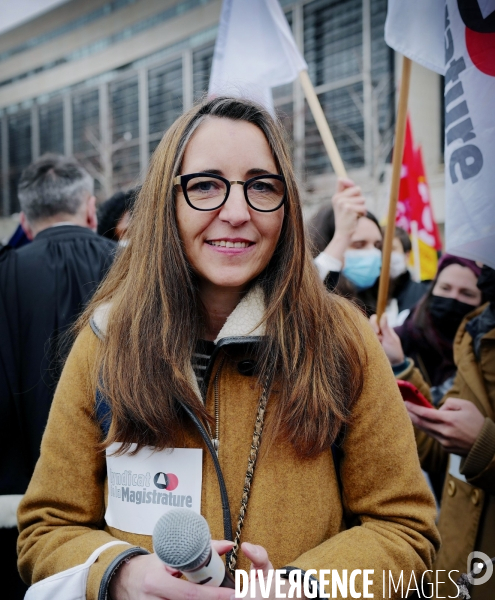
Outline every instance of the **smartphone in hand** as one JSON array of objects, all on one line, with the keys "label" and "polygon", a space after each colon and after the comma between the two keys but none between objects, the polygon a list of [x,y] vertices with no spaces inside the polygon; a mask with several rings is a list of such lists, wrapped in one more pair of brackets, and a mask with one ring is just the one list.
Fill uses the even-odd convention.
[{"label": "smartphone in hand", "polygon": [[408,401],[420,406],[428,408],[433,408],[433,406],[421,392],[411,383],[407,381],[401,380],[397,380],[398,386],[404,401]]}]

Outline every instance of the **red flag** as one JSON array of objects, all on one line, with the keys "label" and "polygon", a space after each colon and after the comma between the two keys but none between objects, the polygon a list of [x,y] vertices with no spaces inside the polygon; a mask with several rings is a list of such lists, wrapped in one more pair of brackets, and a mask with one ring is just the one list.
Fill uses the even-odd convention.
[{"label": "red flag", "polygon": [[396,225],[402,228],[410,234],[411,232],[412,210],[412,206],[417,204],[421,201],[418,195],[417,177],[415,175],[415,156],[411,126],[409,117],[408,115],[406,126],[406,131],[399,192],[396,216]]},{"label": "red flag", "polygon": [[417,186],[419,199],[411,207],[411,220],[415,220],[418,224],[418,235],[421,240],[428,245],[438,250],[443,249],[438,227],[433,215],[430,196],[430,192],[426,177],[423,160],[421,145],[415,151],[415,174],[417,178]]},{"label": "red flag", "polygon": [[421,148],[414,148],[411,124],[408,116],[406,128],[406,133],[399,194],[396,216],[396,225],[402,228],[411,234],[412,230],[411,222],[416,222],[420,265],[419,271],[421,279],[432,279],[436,273],[437,257],[437,252],[442,246],[437,224],[434,219],[430,199],[430,194],[424,167]]}]

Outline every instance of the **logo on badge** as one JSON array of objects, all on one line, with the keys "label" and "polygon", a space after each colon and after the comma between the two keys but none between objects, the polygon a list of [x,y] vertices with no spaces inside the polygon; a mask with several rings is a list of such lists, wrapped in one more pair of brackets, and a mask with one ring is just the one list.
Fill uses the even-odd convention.
[{"label": "logo on badge", "polygon": [[159,489],[164,490],[171,491],[175,490],[178,486],[179,482],[178,478],[174,473],[169,473],[157,472],[154,477],[154,485]]}]

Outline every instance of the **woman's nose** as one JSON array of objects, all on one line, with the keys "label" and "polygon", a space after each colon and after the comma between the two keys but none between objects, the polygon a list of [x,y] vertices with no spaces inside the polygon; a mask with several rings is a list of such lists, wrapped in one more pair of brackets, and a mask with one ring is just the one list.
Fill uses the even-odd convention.
[{"label": "woman's nose", "polygon": [[219,214],[220,219],[229,223],[233,226],[238,226],[252,219],[251,218],[249,207],[244,196],[244,192],[242,184],[236,184],[231,184],[231,190],[226,202],[222,207]]}]

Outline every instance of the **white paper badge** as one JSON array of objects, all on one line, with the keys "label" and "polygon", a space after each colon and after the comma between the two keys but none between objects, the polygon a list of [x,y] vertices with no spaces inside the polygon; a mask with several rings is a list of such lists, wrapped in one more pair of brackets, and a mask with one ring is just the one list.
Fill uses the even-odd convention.
[{"label": "white paper badge", "polygon": [[[155,524],[162,515],[172,508],[179,507],[189,508],[200,514],[201,506],[202,464],[202,449],[179,448],[157,451],[149,447],[141,449],[134,456],[127,453],[120,456],[111,454],[120,448],[120,444],[114,443],[106,451],[108,486],[108,502],[105,518],[108,525],[127,532],[148,535],[152,535]],[[136,446],[132,445],[129,452]]]}]

